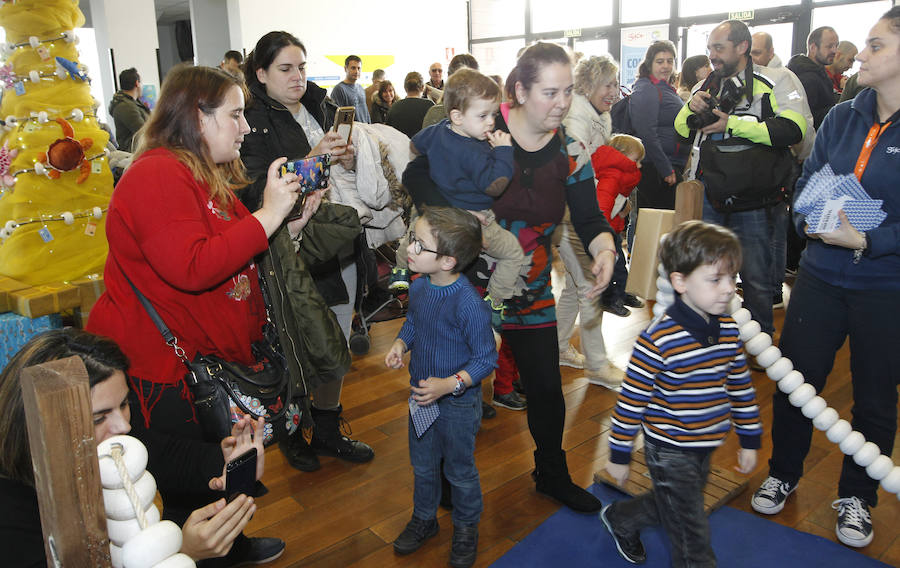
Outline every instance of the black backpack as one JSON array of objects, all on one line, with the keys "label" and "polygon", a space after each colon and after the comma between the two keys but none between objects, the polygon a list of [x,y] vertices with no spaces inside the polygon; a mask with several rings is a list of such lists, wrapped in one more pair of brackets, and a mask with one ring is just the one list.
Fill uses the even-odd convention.
[{"label": "black backpack", "polygon": [[622,86],[621,91],[622,96],[617,102],[613,104],[610,110],[610,115],[612,123],[612,133],[635,135],[629,114],[630,100],[631,92]]}]

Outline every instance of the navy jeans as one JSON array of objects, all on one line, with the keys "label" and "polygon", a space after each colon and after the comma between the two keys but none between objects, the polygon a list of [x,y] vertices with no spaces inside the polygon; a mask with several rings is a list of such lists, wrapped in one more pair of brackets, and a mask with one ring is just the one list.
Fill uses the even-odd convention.
[{"label": "navy jeans", "polygon": [[716,559],[710,543],[709,522],[705,512],[703,491],[708,476],[712,451],[686,451],[667,446],[654,444],[652,440],[645,438],[645,455],[653,486],[651,491],[635,498],[617,502],[611,505],[607,512],[607,516],[618,534],[630,537],[638,534],[643,528],[662,525],[671,542],[672,567],[716,567]]},{"label": "navy jeans", "polygon": [[788,205],[785,203],[779,203],[771,208],[771,214],[769,221],[772,226],[772,239],[771,244],[773,257],[771,274],[772,274],[773,297],[782,295],[782,285],[784,281],[786,264],[787,238],[787,232],[794,230],[789,221],[789,216]]},{"label": "navy jeans", "polygon": [[[897,347],[897,339],[900,335],[900,294],[895,290],[852,290],[834,286],[812,276],[801,268],[786,314],[780,344],[783,353],[816,389],[817,393],[823,390],[834,363],[835,354],[849,336],[853,396],[852,427],[880,448],[882,454],[890,456],[894,446],[898,412],[898,397],[897,386],[900,381],[900,351]],[[812,422],[790,403],[787,395],[776,389],[773,401],[773,454],[770,463],[770,475],[791,483],[797,482],[803,473],[803,463],[809,451],[813,428]],[[874,506],[877,502],[878,481],[873,480],[850,456],[845,455],[838,488],[839,498],[858,496]]]},{"label": "navy jeans", "polygon": [[459,397],[446,396],[438,400],[440,414],[436,420],[421,437],[417,438],[410,418],[409,423],[409,453],[414,472],[414,516],[424,520],[435,519],[441,493],[440,463],[444,461],[444,473],[452,487],[453,523],[457,526],[477,526],[483,506],[479,475],[475,465],[475,437],[481,422],[481,389],[479,385],[468,389]]},{"label": "navy jeans", "polygon": [[773,242],[775,226],[772,208],[765,208],[741,212],[721,213],[715,210],[706,198],[704,197],[703,220],[729,228],[736,233],[742,246],[743,262],[740,272],[743,292],[744,305],[750,312],[754,320],[759,323],[763,331],[772,335],[774,331],[772,302],[774,291],[772,283],[773,257]]}]

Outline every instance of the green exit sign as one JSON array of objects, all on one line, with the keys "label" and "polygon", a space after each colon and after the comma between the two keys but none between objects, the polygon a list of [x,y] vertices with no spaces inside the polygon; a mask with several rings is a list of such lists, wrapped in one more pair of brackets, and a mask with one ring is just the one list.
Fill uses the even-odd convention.
[{"label": "green exit sign", "polygon": [[568,38],[569,37],[573,37],[577,38],[582,36],[582,30],[580,29],[566,29],[568,30],[564,30],[564,37]]},{"label": "green exit sign", "polygon": [[743,11],[729,12],[729,20],[754,20],[754,10],[746,10],[748,11]]}]

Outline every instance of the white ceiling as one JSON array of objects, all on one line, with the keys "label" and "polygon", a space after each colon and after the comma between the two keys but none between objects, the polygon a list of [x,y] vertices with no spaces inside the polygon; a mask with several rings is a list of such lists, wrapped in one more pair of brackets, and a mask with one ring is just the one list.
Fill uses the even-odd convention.
[{"label": "white ceiling", "polygon": [[178,20],[186,20],[190,19],[189,0],[154,0],[156,10],[157,22],[161,24],[170,24]]}]

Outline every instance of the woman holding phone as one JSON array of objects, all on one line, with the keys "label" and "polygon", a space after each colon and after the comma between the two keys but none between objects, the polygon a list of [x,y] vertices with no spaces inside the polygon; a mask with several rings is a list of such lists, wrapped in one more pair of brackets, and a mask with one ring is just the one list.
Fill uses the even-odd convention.
[{"label": "woman holding phone", "polygon": [[[47,566],[29,443],[25,425],[25,411],[21,395],[20,376],[22,370],[28,367],[77,355],[84,363],[90,387],[95,442],[99,443],[113,436],[130,433],[130,401],[133,397],[126,382],[128,359],[113,341],[73,328],[48,331],[31,339],[9,362],[0,375],[0,546],[5,550],[4,566]],[[196,560],[226,556],[235,544],[239,550],[249,542],[239,535],[257,509],[253,499],[243,494],[226,504],[225,499],[210,497],[212,502],[192,512],[182,527],[183,542],[181,552]],[[221,445],[220,464],[254,447],[262,455],[261,423],[255,423],[246,417],[233,428],[233,436],[225,439]],[[151,472],[160,484],[173,483],[177,484],[204,483],[217,492],[224,489],[223,477],[203,478],[199,471],[180,471],[170,463]],[[256,479],[262,475],[264,465],[261,459],[257,462]],[[239,558],[236,554],[224,561],[231,566]],[[281,550],[284,544],[276,539],[265,539],[278,545]]]},{"label": "woman holding phone", "polygon": [[[296,350],[299,368],[292,368],[292,375],[304,377],[304,390],[311,395],[311,413],[314,423],[312,442],[308,445],[302,436],[292,436],[280,446],[289,463],[300,471],[314,471],[321,467],[317,455],[331,456],[358,463],[370,461],[375,454],[367,444],[346,437],[340,430],[342,409],[340,399],[344,374],[350,369],[348,342],[357,290],[354,241],[361,231],[357,214],[352,208],[329,203],[329,220],[320,213],[298,239],[291,239],[285,224],[272,239],[270,252],[263,261],[273,300],[284,316],[281,323],[294,329],[305,347]],[[241,157],[253,182],[238,195],[249,208],[258,207],[265,182],[266,167],[275,159],[285,157],[293,160],[327,153],[332,155],[332,167],[355,168],[354,148],[333,128],[337,106],[326,96],[326,91],[306,78],[306,47],[288,32],[276,31],[263,35],[245,61],[245,75],[252,98],[245,114],[251,130],[244,139]],[[317,253],[312,258],[306,255],[314,249]]]}]

